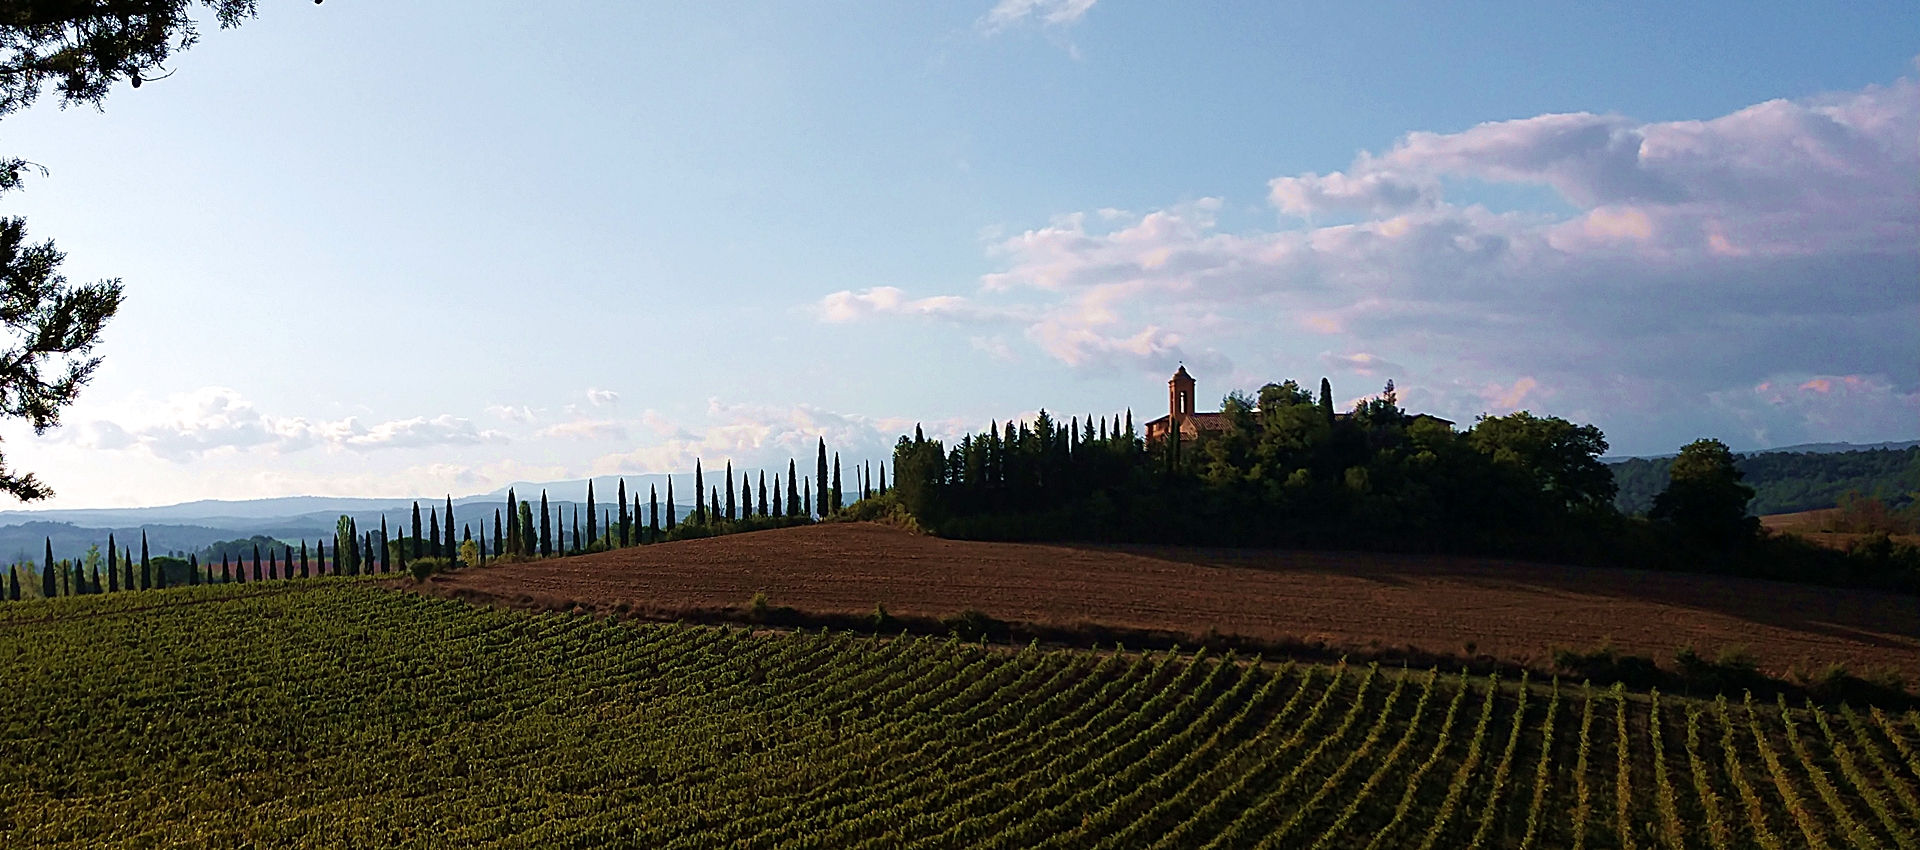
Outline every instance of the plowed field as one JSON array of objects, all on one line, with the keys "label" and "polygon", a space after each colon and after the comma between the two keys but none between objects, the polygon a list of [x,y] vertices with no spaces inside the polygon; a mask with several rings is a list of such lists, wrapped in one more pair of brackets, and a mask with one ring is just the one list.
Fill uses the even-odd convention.
[{"label": "plowed field", "polygon": [[1920,670],[1920,601],[1911,596],[1711,576],[1555,566],[1502,560],[1353,553],[1010,544],[942,540],[864,524],[831,524],[625,549],[603,554],[467,570],[435,580],[443,593],[460,590],[513,605],[611,607],[619,603],[653,611],[743,606],[758,592],[775,604],[815,612],[870,613],[878,602],[895,615],[944,616],[974,608],[1004,620],[1063,626],[1087,623],[1197,635],[1208,631],[1272,641],[1322,641],[1335,648],[1408,648],[1445,655],[1477,654],[1538,665],[1557,647],[1589,649],[1603,643],[1665,661],[1683,644],[1710,656],[1727,646],[1745,647],[1769,673],[1843,662],[1857,669]]}]

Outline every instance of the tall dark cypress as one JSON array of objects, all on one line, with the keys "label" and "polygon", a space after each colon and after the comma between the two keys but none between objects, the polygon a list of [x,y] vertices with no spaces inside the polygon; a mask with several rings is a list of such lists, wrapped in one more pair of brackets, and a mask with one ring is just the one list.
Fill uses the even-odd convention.
[{"label": "tall dark cypress", "polygon": [[742,496],[741,513],[742,519],[750,519],[755,513],[752,483],[749,475],[743,471],[741,482],[741,492]]},{"label": "tall dark cypress", "polygon": [[[576,505],[573,513],[572,530],[575,549],[584,553],[586,546],[590,544],[583,542],[580,515],[580,508]],[[588,522],[591,522],[591,515]]]},{"label": "tall dark cypress", "polygon": [[230,559],[228,553],[222,552],[221,584],[231,583],[232,579],[232,572],[230,566]]},{"label": "tall dark cypress", "polygon": [[446,557],[453,559],[458,556],[458,547],[454,536],[455,524],[455,518],[454,507],[449,493],[446,498],[445,511],[446,515],[445,524],[445,541]]},{"label": "tall dark cypress", "polygon": [[[255,582],[259,582],[263,580],[263,565],[260,550],[257,544],[253,545],[252,560],[252,569],[251,580]],[[145,549],[143,540],[143,554],[142,561],[144,572],[146,559],[144,553]]]},{"label": "tall dark cypress", "polygon": [[20,601],[22,594],[22,588],[19,579],[17,568],[11,565],[8,568],[9,578],[7,590],[7,598],[11,601]]},{"label": "tall dark cypress", "polygon": [[811,505],[818,505],[818,516],[824,516],[828,511],[831,501],[828,472],[827,455],[824,438],[819,438],[816,467],[816,473],[812,480],[819,490],[813,495],[808,513],[812,514]]},{"label": "tall dark cypress", "polygon": [[56,568],[53,559],[50,537],[46,537],[45,565],[43,570],[42,593],[43,598],[54,598],[57,594],[57,581]]},{"label": "tall dark cypress", "polygon": [[878,491],[879,495],[883,496],[887,493],[885,461],[882,461],[878,466]]},{"label": "tall dark cypress", "polygon": [[[592,479],[588,479],[586,502],[586,536],[588,544],[599,539],[597,519],[597,508]],[[576,539],[576,546],[582,546],[587,545]]]},{"label": "tall dark cypress", "polygon": [[630,517],[632,526],[631,533],[631,539],[633,546],[643,542],[644,532],[642,520],[641,503],[636,489],[632,498]]},{"label": "tall dark cypress", "polygon": [[497,507],[494,512],[493,539],[494,544],[493,549],[496,558],[506,552],[505,543],[503,537],[502,524],[500,511]]},{"label": "tall dark cypress", "polygon": [[833,461],[832,483],[830,488],[832,509],[836,514],[844,509],[840,457],[837,451],[833,453]]},{"label": "tall dark cypress", "polygon": [[[316,573],[322,575],[328,574],[327,566],[328,562],[324,539],[316,541]],[[337,575],[339,572],[337,558],[334,567],[333,574]]]},{"label": "tall dark cypress", "polygon": [[[380,537],[383,553],[388,561],[391,563],[394,557],[393,547],[390,541],[387,520],[383,513],[381,521]],[[303,567],[304,565],[304,541],[303,543]],[[302,576],[304,578],[304,569]]]},{"label": "tall dark cypress", "polygon": [[773,479],[771,516],[778,517],[785,517],[785,512],[780,475],[777,471]]},{"label": "tall dark cypress", "polygon": [[802,489],[803,501],[803,507],[802,516],[810,518],[814,516],[812,500],[813,496],[813,489],[811,479],[805,481]]},{"label": "tall dark cypress", "polygon": [[430,557],[443,557],[440,551],[440,531],[437,513],[437,509],[430,509],[429,515],[428,538],[429,542],[428,553]]},{"label": "tall dark cypress", "polygon": [[309,566],[309,551],[307,546],[307,542],[303,538],[300,550],[300,578],[307,578],[311,577]]},{"label": "tall dark cypress", "polygon": [[202,579],[200,567],[197,560],[197,553],[190,553],[188,561],[188,578],[190,586],[196,586],[202,583]]},{"label": "tall dark cypress", "polygon": [[668,477],[666,499],[666,528],[671,531],[676,523],[676,516],[677,512],[674,501],[673,483],[670,474]]},{"label": "tall dark cypress", "polygon": [[283,544],[282,573],[280,577],[284,579],[290,579],[294,577],[293,572],[293,552],[291,546]]},{"label": "tall dark cypress", "polygon": [[764,468],[759,471],[758,481],[757,507],[759,516],[767,516],[769,512],[767,479]]},{"label": "tall dark cypress", "polygon": [[147,536],[143,528],[141,538],[142,545],[140,559],[141,581],[142,590],[154,587],[152,572],[149,556],[149,550]]},{"label": "tall dark cypress", "polygon": [[[501,553],[509,553],[509,555],[520,555],[520,516],[513,506],[513,487],[507,487],[507,549],[501,549]],[[499,526],[499,514],[493,514],[493,526]]]},{"label": "tall dark cypress", "polygon": [[378,574],[378,561],[373,546],[372,532],[368,531],[356,539],[355,543],[360,552],[356,554],[356,562],[361,564],[361,573],[365,575]]},{"label": "tall dark cypress", "polygon": [[650,528],[648,542],[656,542],[660,533],[660,518],[659,505],[656,485],[649,484],[649,524]]},{"label": "tall dark cypress", "polygon": [[795,517],[800,515],[800,506],[801,500],[799,492],[799,478],[796,473],[796,465],[794,459],[790,458],[787,474],[786,516]]},{"label": "tall dark cypress", "polygon": [[711,493],[710,511],[709,516],[716,518],[720,516],[719,488],[716,486],[709,489]]},{"label": "tall dark cypress", "polygon": [[[117,547],[110,532],[107,556],[107,568],[109,576],[109,591],[118,592],[123,586],[121,572],[118,562]],[[133,589],[128,585],[126,589]]]},{"label": "tall dark cypress", "polygon": [[552,543],[549,512],[549,503],[546,491],[543,488],[541,492],[539,524],[538,534],[539,554],[542,558],[552,556]]},{"label": "tall dark cypress", "polygon": [[737,519],[735,491],[735,486],[731,474],[731,464],[730,460],[725,463],[726,488],[725,517],[729,522]]},{"label": "tall dark cypress", "polygon": [[[412,540],[407,544],[413,547],[412,552],[417,557],[429,557],[429,550],[425,547],[426,542],[423,536],[422,518],[418,508],[417,500],[412,503]],[[509,496],[509,504],[511,504],[513,496],[510,489]]]},{"label": "tall dark cypress", "polygon": [[618,483],[617,500],[619,505],[617,538],[618,546],[623,548],[630,545],[630,519],[624,478],[620,478]]},{"label": "tall dark cypress", "polygon": [[282,576],[277,576],[278,561],[277,563],[278,554],[269,546],[267,550],[267,559],[266,578],[271,580]]},{"label": "tall dark cypress", "polygon": [[701,496],[706,489],[701,462],[697,457],[695,476],[694,511],[693,522],[697,525],[702,525],[706,523],[707,519],[704,501]]}]

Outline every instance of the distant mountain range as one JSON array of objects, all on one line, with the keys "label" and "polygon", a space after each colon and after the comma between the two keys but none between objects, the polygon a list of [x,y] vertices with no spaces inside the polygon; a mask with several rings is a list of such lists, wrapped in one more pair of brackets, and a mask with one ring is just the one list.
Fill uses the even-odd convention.
[{"label": "distant mountain range", "polygon": [[[1807,453],[1820,454],[1880,450],[1903,450],[1920,445],[1920,440],[1908,440],[1861,444],[1845,442],[1828,442],[1799,444],[1774,448],[1757,449],[1741,451],[1736,450],[1736,454],[1749,455],[1784,453]],[[1604,462],[1612,463],[1636,459],[1665,459],[1677,456],[1677,451],[1653,455],[1607,456],[1601,458]]]},{"label": "distant mountain range", "polygon": [[[363,531],[376,530],[384,516],[396,533],[403,522],[410,528],[413,499],[353,498],[298,496],[248,500],[204,500],[157,507],[0,511],[0,562],[42,559],[47,539],[52,539],[56,558],[77,557],[93,545],[105,550],[109,533],[117,546],[138,553],[141,531],[145,530],[152,554],[198,552],[218,541],[262,535],[289,541],[330,539],[342,514],[353,517]],[[584,511],[587,482],[592,480],[597,509],[617,517],[616,494],[624,477],[630,504],[637,496],[644,512],[651,486],[665,503],[669,475],[649,474],[547,482],[518,482],[489,493],[453,498],[456,525],[474,524],[475,534],[489,533],[494,509],[504,509],[509,487],[520,497],[531,496],[536,504],[544,488],[552,506],[561,508],[570,521],[575,511]],[[692,512],[693,474],[672,474],[677,514],[683,518]],[[444,510],[446,496],[419,498],[423,520],[434,509]],[[723,471],[706,476],[706,486],[726,492]],[[750,473],[757,488],[759,470],[736,470],[735,475]],[[856,489],[855,479],[848,473],[842,488]],[[769,488],[774,470],[767,470]]]}]

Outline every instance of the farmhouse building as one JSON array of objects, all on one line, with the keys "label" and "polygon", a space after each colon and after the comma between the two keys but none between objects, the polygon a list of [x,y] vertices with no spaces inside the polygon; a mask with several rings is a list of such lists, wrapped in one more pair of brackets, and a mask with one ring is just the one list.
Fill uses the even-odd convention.
[{"label": "farmhouse building", "polygon": [[[1177,429],[1180,441],[1194,440],[1204,434],[1228,431],[1233,426],[1222,412],[1200,412],[1195,409],[1195,380],[1181,365],[1169,381],[1169,409],[1167,415],[1145,423],[1145,439],[1150,444],[1164,440]],[[1408,419],[1433,421],[1450,428],[1455,424],[1450,420],[1422,413],[1413,415]],[[1353,415],[1349,412],[1335,413],[1335,421],[1345,420]]]}]

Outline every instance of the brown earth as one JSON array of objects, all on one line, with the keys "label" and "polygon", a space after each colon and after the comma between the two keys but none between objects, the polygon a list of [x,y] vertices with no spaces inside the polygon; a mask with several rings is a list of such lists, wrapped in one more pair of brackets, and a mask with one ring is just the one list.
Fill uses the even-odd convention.
[{"label": "brown earth", "polygon": [[1856,671],[1895,670],[1910,680],[1920,668],[1920,600],[1913,596],[1725,577],[1548,565],[1495,559],[1324,552],[986,543],[917,536],[874,524],[829,524],[632,548],[600,554],[468,570],[434,579],[435,591],[529,607],[630,607],[636,610],[743,608],[755,593],[765,593],[772,605],[824,613],[868,613],[882,603],[892,615],[942,617],[973,608],[1003,620],[1068,627],[1086,623],[1196,635],[1210,630],[1276,643],[1319,642],[1360,651],[1404,648],[1444,655],[1483,655],[1541,668],[1556,648],[1591,649],[1603,643],[1668,663],[1679,646],[1691,645],[1709,658],[1725,647],[1743,647],[1774,675],[1843,661]]},{"label": "brown earth", "polygon": [[[1790,513],[1766,515],[1759,518],[1763,527],[1771,531],[1798,536],[1802,539],[1835,549],[1845,550],[1855,543],[1875,536],[1868,533],[1829,531],[1841,510],[1837,507]],[[1920,534],[1893,534],[1889,537],[1895,542],[1920,546]]]}]

